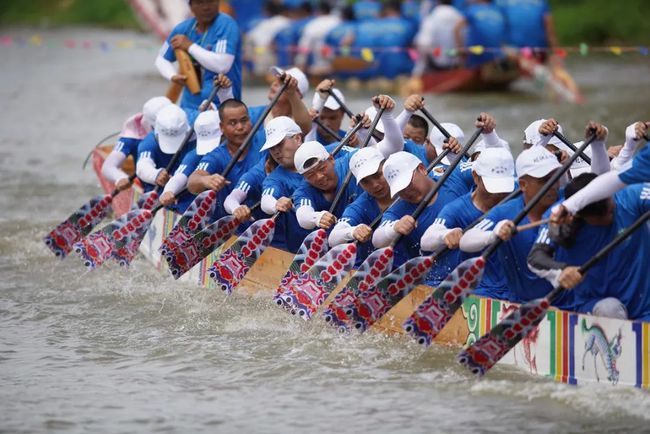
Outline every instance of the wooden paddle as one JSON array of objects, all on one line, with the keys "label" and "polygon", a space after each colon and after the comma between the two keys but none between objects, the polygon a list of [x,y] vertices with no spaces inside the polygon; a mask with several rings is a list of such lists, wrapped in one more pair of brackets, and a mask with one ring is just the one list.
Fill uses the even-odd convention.
[{"label": "wooden paddle", "polygon": [[[59,258],[64,259],[73,249],[73,245],[89,234],[95,226],[105,218],[109,211],[109,207],[114,197],[120,193],[116,188],[111,194],[92,198],[73,213],[65,220],[58,225],[49,233],[44,237],[44,241],[47,247]],[[137,177],[133,174],[129,179],[129,184]]]},{"label": "wooden paddle", "polygon": [[[195,69],[188,52],[181,49],[175,49],[174,52],[179,65],[179,70],[180,74],[185,75],[186,79],[185,85],[192,94],[198,94],[201,90],[201,86]],[[184,86],[175,82],[171,82],[166,94],[167,98],[174,103],[178,100],[182,92]]]},{"label": "wooden paddle", "polygon": [[[478,257],[468,259],[459,264],[418,308],[404,324],[410,334],[417,338],[419,342],[426,346],[434,339],[451,318],[467,296],[475,289],[481,279],[487,259],[496,252],[502,241],[499,237]],[[517,215],[512,221],[516,225],[522,220],[570,167],[584,149],[596,139],[595,133],[562,165]]]},{"label": "wooden paddle", "polygon": [[[281,298],[295,312],[307,320],[325,300],[329,294],[347,274],[354,264],[356,255],[356,244],[347,244],[334,247],[328,252],[307,272],[302,274],[282,292]],[[333,214],[353,176],[352,172],[348,170],[347,174],[332,202],[329,212]],[[386,108],[380,107],[360,148],[366,147]],[[323,228],[317,231],[324,231]]]},{"label": "wooden paddle", "polygon": [[[458,355],[458,362],[466,367],[479,377],[483,375],[535,328],[540,324],[554,299],[566,289],[557,285],[546,297],[530,301],[522,305],[516,310],[512,312],[478,340]],[[647,211],[630,226],[619,234],[578,269],[581,275],[585,275],[585,273],[643,225],[650,219],[650,211]]]},{"label": "wooden paddle", "polygon": [[[408,261],[373,287],[371,287],[360,293],[349,312],[350,321],[356,330],[362,333],[378,320],[400,300],[410,292],[417,282],[423,279],[433,263],[432,259],[428,258],[424,263],[417,263],[414,268],[409,268],[413,261]],[[438,193],[442,186],[462,160],[462,155],[471,148],[482,132],[481,126],[474,133],[467,142],[432,190],[428,192],[418,205],[412,215],[415,221],[428,205],[432,198]],[[392,251],[401,239],[403,235],[398,235],[389,246],[383,249]],[[410,283],[408,284],[390,285],[393,281]]]},{"label": "wooden paddle", "polygon": [[[220,255],[219,259],[214,262],[210,268],[210,276],[229,296],[239,284],[261,255],[272,240],[275,228],[275,219],[279,216],[279,211],[270,218],[257,221],[246,231],[225,251]],[[338,146],[331,152],[333,158],[362,126],[358,123],[353,129],[349,131]],[[251,208],[258,208],[259,202]]]}]

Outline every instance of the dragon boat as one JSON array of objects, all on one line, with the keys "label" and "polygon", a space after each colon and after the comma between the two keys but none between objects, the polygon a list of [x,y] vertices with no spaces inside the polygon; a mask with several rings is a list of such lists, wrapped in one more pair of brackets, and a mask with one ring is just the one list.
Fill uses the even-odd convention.
[{"label": "dragon boat", "polygon": [[[619,320],[550,309],[541,323],[498,363],[502,365],[510,365],[536,376],[550,377],[556,381],[569,384],[603,383],[615,386],[631,386],[647,390],[650,386],[650,323]],[[516,304],[488,298],[469,296],[434,342],[439,345],[446,345],[459,348],[473,343],[516,308]],[[237,291],[247,294],[263,292],[268,293],[269,303],[284,274],[294,258],[295,254],[272,247],[268,247],[243,280]],[[168,272],[166,263],[160,256],[159,247],[179,219],[180,214],[167,210],[157,213],[139,249],[143,257],[164,274]],[[405,334],[402,324],[432,291],[431,287],[422,285],[417,287],[373,326],[375,332]],[[210,255],[179,279],[184,282],[207,288],[217,288],[215,282],[209,278],[208,268],[219,258],[220,253],[234,241],[234,236],[230,241]],[[103,188],[109,192],[113,187],[101,176],[101,164],[112,147],[105,146],[95,149],[93,156],[93,166]],[[113,201],[115,214],[124,214],[130,206],[129,201]],[[124,195],[134,201],[140,194],[136,185],[133,191]],[[338,286],[344,286],[346,279]],[[295,321],[303,321],[298,316]]]}]

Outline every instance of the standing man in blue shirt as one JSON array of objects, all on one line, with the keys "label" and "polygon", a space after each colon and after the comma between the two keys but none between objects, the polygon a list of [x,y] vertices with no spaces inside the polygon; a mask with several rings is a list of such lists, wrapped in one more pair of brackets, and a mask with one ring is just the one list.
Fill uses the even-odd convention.
[{"label": "standing man in blue shirt", "polygon": [[180,85],[185,85],[187,77],[178,73],[173,63],[177,60],[173,50],[180,49],[186,51],[193,59],[201,84],[201,92],[194,95],[184,88],[180,105],[187,111],[191,122],[195,120],[199,105],[208,97],[212,89],[215,76],[220,73],[226,74],[231,81],[233,94],[236,99],[241,99],[241,88],[242,84],[241,69],[241,44],[239,28],[235,20],[226,14],[219,12],[220,0],[189,0],[189,4],[194,17],[180,23],[172,31],[163,45],[155,62],[156,66],[163,77]]},{"label": "standing man in blue shirt", "polygon": [[[475,0],[466,7],[463,11],[465,19],[457,23],[455,29],[456,48],[461,52],[467,47],[476,46],[482,46],[485,50],[479,54],[469,53],[465,55],[467,68],[476,67],[504,56],[500,49],[505,43],[506,27],[505,20],[500,9],[493,4],[491,0]],[[462,35],[466,28],[466,36]]]}]

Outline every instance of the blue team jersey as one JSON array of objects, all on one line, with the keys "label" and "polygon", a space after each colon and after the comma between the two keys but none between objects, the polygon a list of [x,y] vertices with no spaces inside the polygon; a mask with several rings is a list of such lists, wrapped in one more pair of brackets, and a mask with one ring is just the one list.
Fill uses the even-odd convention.
[{"label": "blue team jersey", "polygon": [[263,18],[264,14],[263,12],[264,0],[236,0],[238,1],[229,2],[230,6],[234,9],[234,15],[241,30],[245,33],[249,31],[254,25],[258,21]]},{"label": "blue team jersey", "polygon": [[[293,194],[296,210],[302,206],[310,206],[316,211],[328,211],[333,203],[325,198],[322,191],[312,186],[307,181],[303,181]],[[357,184],[356,179],[352,177],[333,213],[337,218],[341,216],[348,204],[354,201],[359,194],[364,192]],[[345,153],[342,157],[335,160],[334,167],[338,180],[336,191],[338,193],[349,170],[349,161],[354,152],[349,153]]]},{"label": "blue team jersey", "polygon": [[277,58],[275,63],[279,66],[284,67],[288,67],[294,64],[295,48],[297,46],[305,26],[314,18],[312,17],[308,17],[295,20],[293,20],[289,26],[277,33],[274,39],[275,49]]},{"label": "blue team jersey", "polygon": [[410,74],[413,67],[413,61],[407,51],[407,47],[410,47],[415,34],[415,30],[412,23],[406,19],[401,17],[384,17],[377,24],[382,31],[381,35],[378,39],[377,47],[379,48],[378,58],[379,62],[379,73],[383,76],[389,79],[393,79],[400,75]]},{"label": "blue team jersey", "polygon": [[354,2],[353,7],[355,19],[359,21],[371,20],[379,18],[381,11],[381,5],[379,2],[371,0],[360,0]]},{"label": "blue team jersey", "polygon": [[501,10],[506,21],[507,31],[507,44],[519,47],[539,47],[543,48],[548,46],[548,41],[544,21],[545,17],[550,14],[550,9],[547,0],[497,0],[495,3]]},{"label": "blue team jersey", "polygon": [[[169,168],[167,167],[174,156],[174,154],[167,154],[161,151],[153,131],[142,140],[138,146],[138,160],[145,158],[148,158],[152,160],[157,168],[162,168],[167,169],[167,172],[171,174],[175,173],[185,155],[194,149],[196,145],[196,141],[192,140],[186,145],[185,149],[175,165]],[[152,184],[144,183],[143,181],[144,191],[147,192],[153,190],[156,186]]]},{"label": "blue team jersey", "polygon": [[[241,72],[241,39],[239,27],[233,18],[226,14],[220,12],[210,27],[205,33],[199,33],[196,28],[197,20],[193,17],[178,24],[169,35],[161,50],[161,55],[170,62],[176,62],[176,57],[170,43],[171,39],[176,35],[183,34],[193,42],[205,49],[220,54],[232,54],[235,58],[232,66],[226,75],[231,80],[234,98],[241,100],[242,77]],[[180,105],[184,109],[189,112],[196,112],[202,101],[207,99],[213,87],[213,83],[216,73],[200,67],[201,92],[195,95],[192,94],[184,88]],[[193,114],[190,118],[197,117]]]},{"label": "blue team jersey", "polygon": [[[329,135],[327,139],[323,136],[320,134],[319,129],[317,129],[316,134],[316,141],[317,141],[325,146],[328,145],[341,143],[335,138],[331,139],[330,140]],[[338,133],[341,138],[345,137],[346,131],[340,129]],[[328,148],[328,152],[332,152],[329,150]]]},{"label": "blue team jersey", "polygon": [[[646,223],[608,255],[589,269],[581,283],[571,291],[576,295],[577,311],[590,312],[599,300],[606,297],[616,297],[626,306],[630,319],[650,320],[650,274],[648,270],[647,259],[650,254],[650,226]],[[608,243],[617,235],[650,209],[650,184],[636,184],[620,191],[613,197],[615,204],[613,224],[606,226],[594,226],[584,223],[577,232],[574,244],[570,247],[561,247],[548,238],[548,225],[540,227],[537,242],[551,245],[555,250],[555,260],[577,266],[583,265],[598,251]]]},{"label": "blue team jersey", "polygon": [[465,8],[464,13],[468,26],[465,47],[480,45],[486,48],[485,52],[480,55],[469,53],[467,59],[467,66],[472,67],[480,65],[502,56],[500,52],[496,52],[491,50],[500,48],[505,42],[506,27],[504,18],[499,8],[491,4],[471,4]]},{"label": "blue team jersey", "polygon": [[[481,217],[484,213],[476,207],[472,200],[471,193],[467,193],[446,205],[441,211],[434,223],[443,225],[449,229],[459,228],[464,229]],[[508,295],[507,286],[507,282],[504,274],[500,269],[500,265],[497,257],[493,255],[487,261],[484,273],[483,278],[475,292],[476,295],[490,297],[500,299],[507,299]],[[456,266],[463,261],[472,257],[476,256],[476,254],[458,251],[457,262],[452,266]]]},{"label": "blue team jersey", "polygon": [[[258,163],[266,158],[267,152],[259,152],[264,143],[257,134],[244,157],[235,163],[232,169],[226,178],[230,183],[225,186],[217,195],[217,206],[213,217],[220,218],[226,215],[223,205],[226,198],[232,191],[241,177]],[[203,157],[195,170],[202,170],[211,174],[222,173],[232,158],[225,142],[224,142]]]},{"label": "blue team jersey", "polygon": [[643,148],[626,167],[623,168],[618,175],[620,180],[624,183],[629,185],[634,184],[648,182],[650,181],[650,141]]},{"label": "blue team jersey", "polygon": [[138,148],[138,146],[142,140],[140,139],[121,137],[116,144],[113,151],[120,152],[126,156],[126,157],[131,156],[136,159]]},{"label": "blue team jersey", "polygon": [[[527,257],[537,237],[537,231],[528,230],[516,234],[510,241],[501,243],[495,254],[499,260],[499,267],[506,276],[509,292],[508,300],[520,303],[543,297],[552,289],[551,284],[545,279],[539,277],[528,268]],[[475,228],[491,232],[497,223],[503,220],[512,220],[525,206],[523,195],[512,200],[494,207]],[[574,292],[565,292],[552,304],[557,307],[569,310],[575,310]],[[523,225],[531,222],[528,215],[517,224]]]},{"label": "blue team jersey", "polygon": [[[434,203],[425,208],[418,219],[416,228],[407,236],[402,236],[395,249],[395,266],[399,266],[405,259],[409,259],[420,255],[420,240],[425,231],[434,221],[443,207],[456,198],[456,194],[444,185],[438,191],[438,196]],[[426,279],[426,283],[433,286],[437,285],[454,269],[449,265],[456,260],[453,252],[436,261]],[[381,225],[387,224],[397,221],[402,217],[406,215],[412,215],[418,205],[401,200],[394,205],[386,210],[383,216]]]},{"label": "blue team jersey", "polygon": [[[348,223],[350,226],[354,227],[361,224],[370,225],[381,212],[376,200],[367,192],[363,192],[350,204],[345,209],[339,221]],[[371,240],[365,243],[358,243],[356,262],[357,266],[361,264],[374,249]]]}]

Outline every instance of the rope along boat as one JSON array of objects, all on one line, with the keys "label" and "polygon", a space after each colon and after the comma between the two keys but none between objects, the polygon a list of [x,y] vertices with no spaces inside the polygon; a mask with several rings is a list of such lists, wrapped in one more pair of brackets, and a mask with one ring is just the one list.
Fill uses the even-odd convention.
[{"label": "rope along boat", "polygon": [[[551,309],[539,326],[498,363],[510,365],[535,375],[550,377],[559,382],[571,384],[580,384],[597,382],[614,385],[632,386],[644,389],[650,389],[650,323],[610,319]],[[494,299],[469,296],[437,339],[437,343],[460,347],[473,343],[518,306]],[[238,290],[246,293],[267,292],[270,304],[275,289],[292,262],[294,254],[272,247],[268,247],[244,279]],[[158,248],[181,216],[176,213],[166,210],[157,213],[140,247],[140,253],[158,269],[166,273],[166,263],[161,258]],[[434,289],[423,285],[418,287],[398,304],[380,321],[373,326],[377,331],[393,333],[405,333],[401,325]],[[208,268],[236,238],[232,239],[214,252],[179,279],[202,287],[216,288],[214,281],[209,278]],[[113,188],[102,177],[98,167],[111,148],[97,148],[94,157],[94,167],[103,187],[109,192]],[[129,203],[118,202],[113,204],[116,214],[126,212]],[[338,287],[345,286],[347,278]],[[132,197],[139,197],[137,191]]]}]

